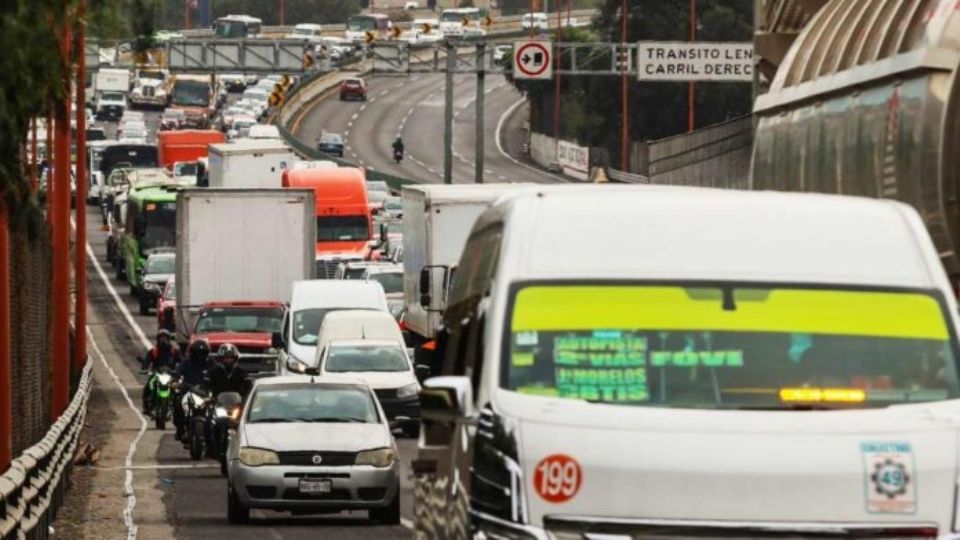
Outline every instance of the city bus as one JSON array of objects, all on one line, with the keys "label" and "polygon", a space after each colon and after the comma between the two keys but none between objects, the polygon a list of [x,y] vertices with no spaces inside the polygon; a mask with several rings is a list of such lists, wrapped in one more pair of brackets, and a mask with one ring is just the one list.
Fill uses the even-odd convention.
[{"label": "city bus", "polygon": [[151,185],[141,188],[131,188],[127,196],[126,214],[124,223],[123,246],[125,274],[132,295],[138,294],[138,278],[150,253],[160,250],[169,250],[175,247],[176,205],[177,187]]},{"label": "city bus", "polygon": [[366,33],[371,32],[376,40],[385,40],[389,38],[389,32],[392,27],[392,23],[386,14],[377,13],[375,14],[363,14],[350,16],[347,21],[345,36],[347,40],[357,44],[363,43],[366,38]]},{"label": "city bus", "polygon": [[230,39],[258,38],[261,34],[262,26],[262,20],[258,18],[247,15],[229,15],[215,20],[213,27],[215,36],[219,38]]}]

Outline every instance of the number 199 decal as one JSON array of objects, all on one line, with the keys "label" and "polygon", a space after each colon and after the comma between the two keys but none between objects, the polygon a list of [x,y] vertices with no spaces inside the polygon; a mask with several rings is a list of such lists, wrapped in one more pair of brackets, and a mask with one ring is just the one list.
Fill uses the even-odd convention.
[{"label": "number 199 decal", "polygon": [[579,463],[572,457],[561,454],[555,454],[546,457],[539,462],[536,468],[533,480],[534,488],[543,500],[553,503],[565,503],[574,497],[578,491],[582,482],[582,470]]}]

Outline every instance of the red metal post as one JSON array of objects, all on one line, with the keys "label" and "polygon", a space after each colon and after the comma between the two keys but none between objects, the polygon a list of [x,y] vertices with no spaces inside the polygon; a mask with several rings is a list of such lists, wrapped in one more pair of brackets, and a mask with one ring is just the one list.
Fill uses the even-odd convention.
[{"label": "red metal post", "polygon": [[30,171],[30,187],[32,192],[36,193],[38,186],[38,180],[37,176],[38,172],[38,155],[37,132],[37,120],[35,115],[31,120],[31,153],[30,162],[31,166]]},{"label": "red metal post", "polygon": [[[63,82],[67,97],[55,103],[54,175],[48,190],[48,197],[52,197],[52,242],[53,254],[52,303],[52,415],[58,418],[67,407],[69,400],[69,377],[70,373],[69,342],[70,320],[70,254],[69,250],[70,186],[70,76],[70,50],[71,32],[69,24],[62,25],[61,42],[61,56],[65,72]],[[64,14],[68,10],[64,4]]]},{"label": "red metal post", "polygon": [[[621,99],[622,103],[621,120],[622,127],[621,134],[621,171],[628,171],[629,165],[629,136],[628,71],[629,61],[625,55],[621,60]],[[627,42],[628,32],[628,0],[622,0],[621,13],[622,20],[621,37],[621,46],[625,46]]]},{"label": "red metal post", "polygon": [[80,373],[86,360],[87,346],[86,326],[87,322],[87,271],[86,246],[87,242],[86,227],[86,202],[88,191],[88,174],[85,102],[86,98],[85,93],[85,0],[79,0],[78,5],[77,71],[76,76],[77,140],[76,165],[77,199],[76,206],[75,261],[74,265],[75,279],[75,333],[73,367],[74,373]]},{"label": "red metal post", "polygon": [[[44,155],[44,161],[48,169],[52,166],[53,162],[54,146],[54,105],[51,103],[48,108],[46,122],[46,137]],[[51,182],[52,176],[49,170],[47,172],[46,198],[45,205],[47,214],[46,216],[48,223],[52,223],[52,201]]]},{"label": "red metal post", "polygon": [[[689,83],[688,96],[688,131],[695,131],[695,93],[696,83],[692,81]],[[696,41],[697,32],[696,31],[697,7],[697,0],[690,0],[690,42]]]},{"label": "red metal post", "polygon": [[279,0],[280,16],[280,26],[285,26],[285,7],[284,0]]},{"label": "red metal post", "polygon": [[189,9],[191,0],[184,0],[184,15],[183,13],[184,21],[184,29],[190,29],[190,24]]},{"label": "red metal post", "polygon": [[12,395],[11,380],[12,372],[11,365],[12,359],[11,336],[10,281],[9,246],[9,234],[5,195],[0,192],[0,473],[4,473],[8,469],[12,459]]}]

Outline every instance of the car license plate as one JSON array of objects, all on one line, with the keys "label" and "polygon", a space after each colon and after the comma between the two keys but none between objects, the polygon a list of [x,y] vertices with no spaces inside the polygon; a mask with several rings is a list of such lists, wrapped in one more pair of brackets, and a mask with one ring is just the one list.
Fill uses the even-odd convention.
[{"label": "car license plate", "polygon": [[332,492],[332,480],[328,479],[301,479],[299,485],[299,489],[301,493],[314,495],[317,494],[324,494]]}]

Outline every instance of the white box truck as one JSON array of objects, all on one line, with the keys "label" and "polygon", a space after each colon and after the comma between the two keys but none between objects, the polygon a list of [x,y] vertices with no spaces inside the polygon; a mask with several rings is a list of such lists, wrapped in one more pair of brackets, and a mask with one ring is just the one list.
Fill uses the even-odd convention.
[{"label": "white box truck", "polygon": [[[316,235],[314,193],[310,190],[279,189],[185,189],[178,193],[176,223],[176,289],[178,342],[185,343],[193,337],[202,337],[208,340],[214,353],[222,343],[232,343],[240,348],[242,365],[251,373],[276,371],[277,351],[273,350],[273,333],[280,333],[280,322],[292,293],[293,283],[313,278]],[[211,323],[203,325],[206,316]]]},{"label": "white box truck", "polygon": [[266,139],[242,139],[235,142],[210,145],[208,157],[209,163],[209,187],[218,188],[280,188],[282,172],[299,160],[293,149],[280,140]]},{"label": "white box truck", "polygon": [[94,81],[95,112],[98,119],[117,120],[122,116],[126,108],[126,101],[131,85],[131,73],[125,69],[104,68],[97,71]]},{"label": "white box truck", "polygon": [[504,184],[474,185],[405,185],[402,192],[403,206],[403,247],[405,320],[412,346],[418,347],[433,338],[446,305],[446,294],[454,268],[459,260],[470,231],[478,216],[502,196],[510,192],[531,187],[531,184]]}]

